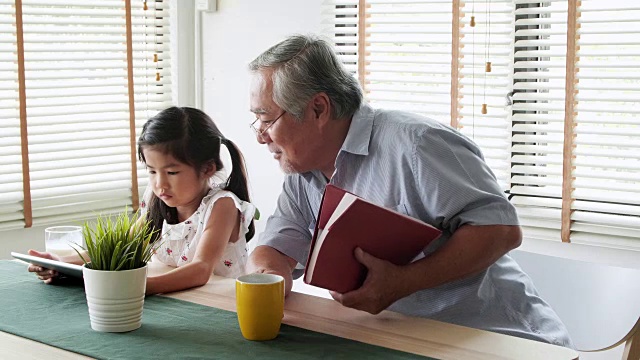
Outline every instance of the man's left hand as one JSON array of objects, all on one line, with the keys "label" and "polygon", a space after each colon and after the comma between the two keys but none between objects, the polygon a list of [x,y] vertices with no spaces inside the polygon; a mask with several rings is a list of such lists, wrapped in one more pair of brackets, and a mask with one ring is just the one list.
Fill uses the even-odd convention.
[{"label": "man's left hand", "polygon": [[368,271],[367,276],[362,286],[358,289],[342,294],[331,290],[330,293],[333,298],[344,306],[368,312],[372,314],[377,314],[384,310],[396,301],[405,296],[406,289],[403,288],[403,272],[401,267],[375,257],[365,252],[361,248],[356,248],[355,252],[355,256],[358,261],[367,267]]}]

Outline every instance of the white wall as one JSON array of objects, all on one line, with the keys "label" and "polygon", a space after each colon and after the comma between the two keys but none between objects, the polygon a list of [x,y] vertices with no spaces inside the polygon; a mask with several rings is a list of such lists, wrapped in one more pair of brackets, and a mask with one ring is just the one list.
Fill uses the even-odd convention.
[{"label": "white wall", "polygon": [[202,14],[203,110],[209,114],[219,126],[224,135],[235,142],[244,153],[251,183],[252,200],[259,209],[262,215],[261,220],[256,222],[257,234],[261,232],[268,216],[275,208],[276,200],[281,188],[283,176],[276,162],[265,147],[258,144],[249,124],[254,119],[253,114],[249,112],[249,74],[247,70],[247,64],[263,51],[289,35],[296,33],[320,32],[320,0],[276,0],[264,1],[242,0],[218,0],[218,8],[216,12]]}]

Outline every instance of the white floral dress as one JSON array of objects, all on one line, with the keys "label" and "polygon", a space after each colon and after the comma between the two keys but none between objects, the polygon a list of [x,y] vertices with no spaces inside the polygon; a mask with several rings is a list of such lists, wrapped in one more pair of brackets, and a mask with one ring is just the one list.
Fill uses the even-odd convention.
[{"label": "white floral dress", "polygon": [[[240,212],[240,229],[237,241],[228,243],[222,257],[216,264],[213,271],[215,275],[234,278],[244,274],[247,260],[247,249],[246,236],[249,225],[255,214],[255,208],[251,203],[241,200],[231,192],[217,188],[212,188],[202,200],[197,210],[186,220],[177,224],[169,224],[164,220],[160,246],[156,252],[154,258],[167,265],[177,267],[190,263],[195,254],[200,239],[211,214],[211,210],[218,199],[228,197],[234,201],[236,207]],[[152,194],[148,188],[143,197],[145,199],[141,204],[142,211],[146,212],[146,203]]]}]

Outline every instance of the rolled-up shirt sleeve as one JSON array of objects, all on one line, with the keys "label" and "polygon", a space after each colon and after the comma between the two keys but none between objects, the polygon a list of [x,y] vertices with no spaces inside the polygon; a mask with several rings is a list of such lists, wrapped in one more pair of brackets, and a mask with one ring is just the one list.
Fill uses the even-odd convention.
[{"label": "rolled-up shirt sleeve", "polygon": [[277,206],[274,214],[269,217],[264,231],[260,236],[258,240],[258,245],[264,245],[269,246],[294,259],[300,264],[293,273],[294,278],[300,277],[303,273],[303,267],[306,263],[312,236],[310,227],[313,222],[313,217],[311,213],[311,209],[302,209],[300,204],[308,204],[304,191],[295,184],[291,176],[286,176],[282,191],[278,199]]},{"label": "rolled-up shirt sleeve", "polygon": [[503,192],[477,146],[452,130],[446,129],[431,128],[418,135],[414,143],[412,165],[417,188],[422,200],[440,227],[452,233],[462,225],[519,225],[516,211]]}]

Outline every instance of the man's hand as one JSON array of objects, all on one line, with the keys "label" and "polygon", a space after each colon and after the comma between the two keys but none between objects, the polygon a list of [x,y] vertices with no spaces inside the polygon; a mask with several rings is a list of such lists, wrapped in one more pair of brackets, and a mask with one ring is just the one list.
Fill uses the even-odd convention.
[{"label": "man's hand", "polygon": [[256,269],[251,269],[251,271],[247,271],[247,273],[257,273],[270,274],[283,276],[283,274],[282,272],[271,269],[263,268],[254,268]]},{"label": "man's hand", "polygon": [[268,246],[257,246],[249,257],[246,268],[246,273],[262,273],[279,275],[284,277],[285,281],[285,297],[291,292],[293,281],[292,276],[292,272],[298,262],[275,249]]},{"label": "man's hand", "polygon": [[364,283],[360,288],[350,292],[342,294],[330,292],[333,298],[345,306],[377,314],[398,300],[420,290],[432,288],[473,275],[485,270],[504,254],[520,245],[522,234],[519,226],[496,225],[475,226],[465,225],[457,230],[442,247],[433,253],[426,257],[404,266],[397,266],[389,262],[376,258],[356,248],[355,255],[356,259],[367,267],[368,273]]},{"label": "man's hand", "polygon": [[404,287],[403,282],[403,270],[401,267],[375,257],[365,252],[361,248],[356,248],[355,252],[355,256],[358,261],[367,267],[368,271],[367,276],[362,286],[355,290],[342,294],[330,290],[330,293],[333,298],[344,306],[368,312],[372,314],[377,314],[384,310],[396,301],[408,295],[407,291]]}]

